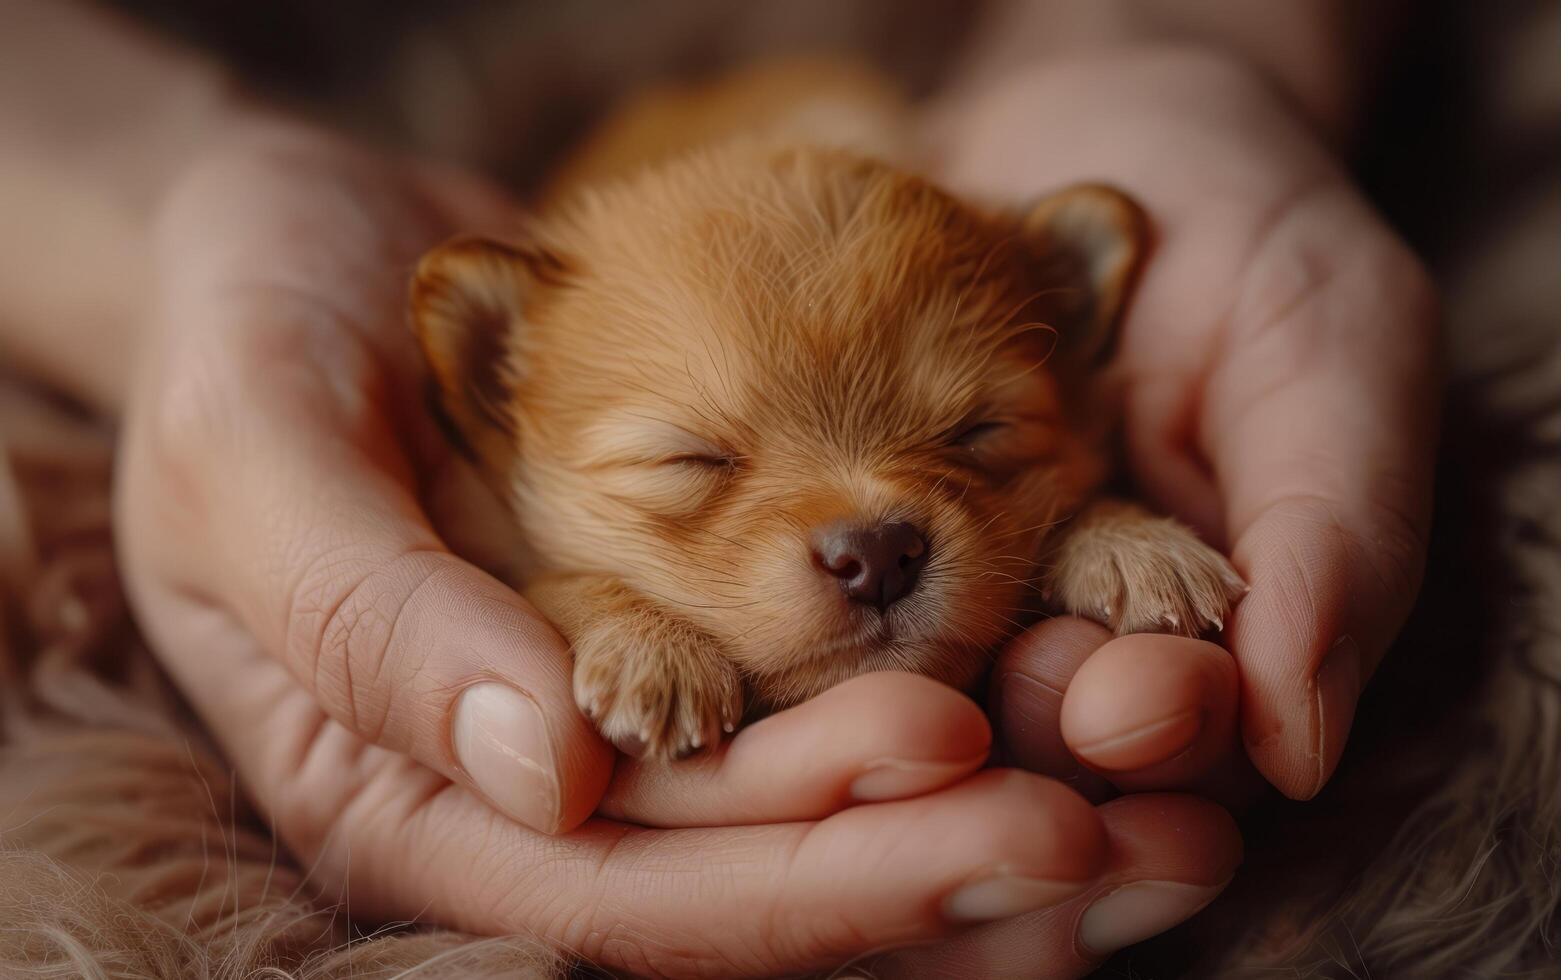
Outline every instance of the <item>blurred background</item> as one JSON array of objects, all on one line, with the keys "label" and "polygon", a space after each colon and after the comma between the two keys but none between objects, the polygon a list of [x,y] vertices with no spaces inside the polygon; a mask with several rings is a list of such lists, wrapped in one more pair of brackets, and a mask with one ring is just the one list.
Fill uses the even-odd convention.
[{"label": "blurred background", "polygon": [[[737,4],[714,0],[668,0],[646,5],[614,0],[453,0],[432,4],[400,0],[280,0],[259,5],[191,0],[112,0],[126,15],[219,56],[265,93],[385,144],[472,164],[524,191],[618,99],[650,83],[701,78],[766,55],[846,51],[876,63],[914,96],[929,93],[947,74],[990,3],[937,0],[763,0]],[[1379,91],[1353,156],[1374,197],[1444,278],[1460,282],[1452,297],[1455,321],[1476,304],[1484,317],[1517,317],[1515,297],[1561,286],[1550,274],[1561,228],[1561,5],[1549,0],[1421,0],[1377,75]],[[1500,361],[1501,350],[1459,354]]]},{"label": "blurred background", "polygon": [[220,54],[256,84],[389,143],[475,164],[523,188],[535,180],[554,156],[574,143],[616,99],[649,83],[702,77],[770,54],[849,51],[868,58],[896,77],[914,94],[925,92],[938,80],[981,12],[982,3],[873,0],[734,3],[712,0],[633,3],[616,0],[553,2],[462,0],[432,4],[408,0],[213,4],[179,0],[124,0],[117,5],[144,21]]},{"label": "blurred background", "polygon": [[[1528,763],[1514,747],[1561,735],[1561,3],[1556,0],[1424,0],[1379,75],[1380,90],[1352,156],[1372,196],[1429,262],[1445,291],[1451,390],[1431,571],[1420,610],[1369,694],[1343,771],[1317,803],[1303,808],[1272,802],[1249,817],[1247,872],[1195,927],[1121,956],[1104,970],[1107,976],[1209,975],[1221,967],[1239,974],[1266,949],[1290,948],[1283,976],[1487,976],[1485,951],[1527,942],[1525,976],[1555,975],[1561,860],[1561,786],[1543,799],[1505,799],[1499,771]],[[218,55],[260,91],[380,143],[469,163],[524,191],[619,98],[651,82],[700,76],[765,55],[846,50],[868,57],[916,95],[934,90],[979,19],[983,3],[916,0],[700,0],[531,2],[491,0],[275,0],[264,4],[195,0],[116,0],[125,15]],[[1415,874],[1417,853],[1457,857],[1436,863],[1453,877],[1434,880]],[[1402,929],[1404,922],[1435,923],[1442,945],[1426,945],[1425,930]],[[1416,936],[1417,949],[1395,946],[1403,935]]]}]

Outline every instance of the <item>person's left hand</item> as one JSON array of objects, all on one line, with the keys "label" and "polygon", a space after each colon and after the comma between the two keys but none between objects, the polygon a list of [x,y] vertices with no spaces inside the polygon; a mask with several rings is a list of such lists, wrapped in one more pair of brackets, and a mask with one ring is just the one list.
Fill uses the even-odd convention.
[{"label": "person's left hand", "polygon": [[1031,914],[977,928],[947,943],[892,952],[874,962],[874,976],[1013,976],[1066,979],[1087,974],[1112,953],[1186,921],[1217,896],[1234,875],[1243,855],[1239,833],[1227,811],[1197,796],[1158,791],[1193,786],[1227,801],[1245,799],[1259,780],[1242,762],[1234,732],[1238,699],[1235,663],[1226,651],[1208,641],[1143,635],[1116,639],[1101,625],[1070,616],[1040,622],[1003,651],[994,667],[986,705],[994,721],[994,758],[999,762],[1061,779],[1096,801],[1110,838],[1108,869],[1092,887],[1066,903]]},{"label": "person's left hand", "polygon": [[[1044,665],[1004,681],[1020,711],[1061,711],[1061,741],[1082,761],[1123,789],[1228,786],[1243,781],[1248,759],[1273,786],[1295,799],[1311,798],[1328,782],[1344,748],[1360,692],[1399,629],[1418,590],[1428,533],[1439,385],[1435,289],[1416,258],[1372,210],[1332,152],[1258,69],[1223,51],[1173,46],[1127,45],[1052,58],[947,102],[933,121],[933,150],[952,189],[1009,207],[1073,182],[1110,182],[1140,200],[1154,225],[1155,244],[1122,331],[1116,362],[1125,398],[1124,438],[1127,469],[1147,498],[1227,550],[1251,588],[1226,623],[1226,647],[1165,637],[1092,638],[1052,647]],[[1048,707],[1037,686],[1078,671],[1065,703]],[[1048,767],[1068,766],[1059,743],[1044,749]],[[1239,715],[1207,705],[1239,694]],[[1160,749],[1179,739],[1185,752],[1167,758]]]},{"label": "person's left hand", "polygon": [[[1123,337],[1128,463],[1141,489],[1232,553],[1253,588],[1228,623],[1229,650],[1206,640],[1147,635],[1114,638],[1100,625],[1069,617],[1046,621],[1013,642],[994,668],[990,706],[998,725],[998,755],[1008,763],[1064,779],[1090,797],[1189,788],[1238,804],[1260,786],[1255,769],[1292,798],[1311,797],[1329,779],[1342,751],[1360,689],[1399,627],[1417,590],[1429,513],[1429,474],[1437,422],[1434,294],[1417,262],[1366,206],[1338,163],[1252,69],[1215,53],[1151,47],[1052,60],[943,105],[933,128],[943,176],[959,190],[1010,205],[1074,181],[1112,181],[1144,201],[1158,227],[1159,239]],[[1103,816],[1133,808],[1143,848],[1119,824],[1112,845],[1160,883],[1119,886],[1111,877],[1067,904],[976,930],[947,945],[892,954],[881,964],[888,975],[1079,975],[1106,953],[1183,920],[1210,870],[1238,862],[1181,863],[1198,849],[1175,808],[1149,813],[1153,795],[1135,795],[1102,805]]]}]

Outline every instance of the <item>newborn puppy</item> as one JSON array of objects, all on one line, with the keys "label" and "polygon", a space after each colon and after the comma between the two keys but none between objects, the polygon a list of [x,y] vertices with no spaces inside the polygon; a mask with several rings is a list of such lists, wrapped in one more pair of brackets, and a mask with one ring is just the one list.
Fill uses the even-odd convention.
[{"label": "newborn puppy", "polygon": [[1120,632],[1217,630],[1242,585],[1225,560],[1179,524],[1096,494],[1108,472],[1108,421],[1097,378],[1145,248],[1144,220],[1132,201],[1102,186],[1068,189],[1015,216],[987,213],[886,164],[838,150],[739,142],[686,155],[580,192],[542,217],[515,243],[462,240],[424,258],[412,284],[412,315],[451,435],[506,506],[526,545],[509,574],[573,644],[578,705],[626,751],[672,758],[714,745],[745,716],[802,701],[851,676],[877,670],[912,670],[964,688],[1047,596],[1057,608],[1100,620]]}]

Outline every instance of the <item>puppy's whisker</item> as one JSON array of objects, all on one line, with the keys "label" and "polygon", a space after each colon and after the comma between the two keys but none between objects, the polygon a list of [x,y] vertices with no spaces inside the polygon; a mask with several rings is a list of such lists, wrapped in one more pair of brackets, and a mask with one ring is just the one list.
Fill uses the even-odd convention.
[{"label": "puppy's whisker", "polygon": [[[1044,427],[1064,425],[1063,386],[1042,382],[1042,373],[1075,369],[1055,362],[1056,336],[1086,327],[1054,296],[1089,288],[1089,309],[1109,312],[1122,298],[1091,279],[1109,256],[1134,257],[1138,243],[1119,221],[1124,202],[1087,191],[1049,224],[1044,206],[1023,221],[983,212],[890,167],[842,153],[733,143],[643,169],[544,211],[534,234],[557,259],[516,259],[468,245],[421,264],[416,321],[454,422],[480,454],[485,476],[509,493],[530,550],[514,563],[539,573],[527,589],[576,646],[576,689],[601,696],[596,723],[608,735],[641,734],[662,753],[696,746],[740,716],[739,692],[750,689],[766,704],[795,702],[868,669],[911,670],[960,684],[1036,611],[1036,582],[1064,575],[1072,547],[1042,551],[1049,533],[1080,506],[1075,489],[1099,463],[1046,447]],[[986,419],[1012,424],[1008,435],[951,446],[962,427]],[[504,361],[496,371],[482,361],[496,328]],[[516,432],[481,429],[487,419],[514,419]],[[463,310],[501,314],[462,324]]]}]

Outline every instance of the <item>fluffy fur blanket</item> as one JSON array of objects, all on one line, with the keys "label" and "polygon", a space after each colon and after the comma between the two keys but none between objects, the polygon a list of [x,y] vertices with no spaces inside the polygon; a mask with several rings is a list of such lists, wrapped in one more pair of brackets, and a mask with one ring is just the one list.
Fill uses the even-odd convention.
[{"label": "fluffy fur blanket", "polygon": [[[1372,690],[1341,776],[1321,799],[1304,807],[1272,803],[1247,816],[1249,861],[1231,893],[1190,927],[1108,964],[1111,976],[1464,977],[1560,975],[1561,843],[1561,318],[1561,8],[1544,0],[1448,6],[1455,16],[1480,20],[1443,26],[1457,46],[1430,44],[1434,76],[1484,80],[1441,108],[1433,125],[1408,125],[1397,151],[1380,161],[1386,198],[1439,268],[1449,296],[1450,426],[1426,601]],[[523,941],[481,941],[411,927],[356,934],[334,896],[319,896],[246,808],[230,773],[160,677],[129,624],[113,566],[108,529],[109,436],[16,380],[0,385],[0,977],[247,978],[558,976],[568,966]],[[1402,92],[1399,105],[1424,105],[1435,89]]]}]

